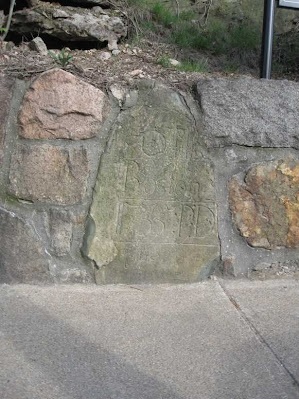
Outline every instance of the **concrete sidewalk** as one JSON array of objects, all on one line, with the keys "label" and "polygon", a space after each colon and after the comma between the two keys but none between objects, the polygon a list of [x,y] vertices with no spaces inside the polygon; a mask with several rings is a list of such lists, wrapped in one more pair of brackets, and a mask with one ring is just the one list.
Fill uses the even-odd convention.
[{"label": "concrete sidewalk", "polygon": [[0,399],[279,399],[299,398],[299,283],[291,280],[281,280],[261,282],[219,280],[185,286],[53,286],[49,287],[0,285]]}]

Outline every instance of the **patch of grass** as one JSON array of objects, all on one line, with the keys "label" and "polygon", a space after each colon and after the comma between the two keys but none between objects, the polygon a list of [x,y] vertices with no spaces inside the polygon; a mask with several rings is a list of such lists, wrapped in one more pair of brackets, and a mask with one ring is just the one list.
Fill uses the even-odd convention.
[{"label": "patch of grass", "polygon": [[[127,14],[133,16],[137,24],[139,37],[151,37],[155,40],[170,43],[185,51],[183,53],[190,53],[190,58],[194,59],[192,53],[196,52],[203,53],[203,57],[221,58],[226,72],[234,72],[239,71],[242,63],[249,68],[255,68],[252,62],[259,58],[261,35],[261,28],[257,22],[246,17],[241,20],[224,18],[222,13],[209,15],[204,25],[200,13],[196,7],[178,10],[175,4],[157,0],[126,0],[131,7],[132,12]],[[197,71],[202,72],[207,70],[208,66],[205,62],[201,63],[186,61],[183,67],[186,71]],[[167,57],[163,57],[158,62],[165,67],[170,67]],[[189,59],[189,54],[185,56]],[[197,59],[201,57],[194,57]]]},{"label": "patch of grass", "polygon": [[153,6],[151,10],[153,14],[154,19],[159,23],[168,28],[170,28],[178,19],[178,17],[174,14],[163,4],[159,2],[158,2],[153,5]]},{"label": "patch of grass", "polygon": [[57,54],[51,51],[48,52],[50,56],[54,59],[55,62],[64,68],[65,67],[72,61],[73,57],[64,47],[60,52],[57,53]]},{"label": "patch of grass", "polygon": [[147,8],[146,9],[148,8],[148,1],[146,0],[127,0],[127,5],[130,7]]},{"label": "patch of grass", "polygon": [[170,36],[170,41],[175,44],[182,48],[186,49],[190,48],[191,49],[202,49],[200,50],[208,49],[209,41],[207,37],[195,26],[190,23],[179,23],[176,27],[172,32]]},{"label": "patch of grass", "polygon": [[216,19],[211,20],[206,29],[205,34],[207,38],[207,49],[212,53],[217,55],[224,54],[228,52],[229,37],[228,28],[224,21]]},{"label": "patch of grass", "polygon": [[165,56],[163,56],[159,58],[157,62],[159,63],[157,64],[159,64],[165,68],[167,68],[171,66],[169,59],[169,57]]},{"label": "patch of grass", "polygon": [[299,69],[299,33],[297,32],[295,33],[288,33],[275,37],[274,44],[273,66],[273,70],[280,71],[284,73],[298,73]]},{"label": "patch of grass", "polygon": [[168,56],[163,56],[158,59],[158,64],[159,64],[165,68],[167,68],[172,67],[184,72],[200,72],[198,73],[208,72],[209,69],[207,60],[198,61],[188,60],[182,60],[178,66],[174,66],[172,65]]},{"label": "patch of grass", "polygon": [[261,35],[256,26],[247,24],[249,23],[243,23],[245,24],[240,24],[232,28],[230,34],[230,46],[235,49],[244,50],[255,50],[260,44],[260,40]]},{"label": "patch of grass", "polygon": [[179,69],[180,71],[187,72],[197,72],[199,73],[208,72],[209,69],[207,60],[202,60],[204,61],[182,61],[180,65],[176,68]]},{"label": "patch of grass", "polygon": [[223,67],[223,71],[226,73],[230,74],[231,73],[237,73],[239,69],[239,65],[236,62],[228,60]]},{"label": "patch of grass", "polygon": [[144,20],[140,22],[140,29],[145,32],[149,32],[158,33],[159,31],[159,30],[157,26],[153,21],[149,20]]},{"label": "patch of grass", "polygon": [[202,28],[187,21],[180,21],[172,31],[170,35],[170,40],[182,48],[208,51],[212,54],[216,55],[227,54],[237,51],[250,51],[259,49],[260,39],[260,34],[257,27],[253,27],[241,24],[235,25],[229,28],[224,21],[213,19],[207,26]]}]

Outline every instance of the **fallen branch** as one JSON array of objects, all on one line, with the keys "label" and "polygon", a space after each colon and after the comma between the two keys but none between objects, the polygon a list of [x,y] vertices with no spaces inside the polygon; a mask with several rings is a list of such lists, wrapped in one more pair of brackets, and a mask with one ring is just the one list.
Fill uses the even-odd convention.
[{"label": "fallen branch", "polygon": [[4,41],[8,33],[11,23],[13,11],[15,4],[16,0],[11,0],[9,12],[7,20],[6,25],[4,28],[4,32],[0,37],[0,41]]}]

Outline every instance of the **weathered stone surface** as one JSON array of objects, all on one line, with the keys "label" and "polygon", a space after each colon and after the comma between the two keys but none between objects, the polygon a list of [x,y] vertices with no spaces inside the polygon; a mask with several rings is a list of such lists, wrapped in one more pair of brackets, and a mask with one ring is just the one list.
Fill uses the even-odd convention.
[{"label": "weathered stone surface", "polygon": [[70,212],[63,210],[59,210],[53,209],[49,211],[47,222],[47,232],[49,237],[50,243],[51,248],[54,254],[58,256],[62,256],[67,254],[71,251],[72,235],[73,231]]},{"label": "weathered stone surface", "polygon": [[294,248],[299,247],[299,162],[294,160],[287,160],[283,161],[271,162],[252,167],[247,173],[243,183],[238,181],[236,176],[229,182],[229,198],[231,210],[235,224],[241,234],[251,246],[272,249],[283,247]]},{"label": "weathered stone surface", "polygon": [[79,148],[62,148],[46,144],[37,146],[29,146],[21,143],[13,155],[10,173],[10,192],[17,197],[23,199],[35,202],[37,201],[42,202],[65,205],[69,205],[79,203],[83,199],[87,189],[89,174],[89,164],[87,151],[83,146]]},{"label": "weathered stone surface", "polygon": [[282,278],[285,279],[290,278],[294,279],[294,278],[298,280],[299,276],[299,260],[285,260],[283,261],[279,261],[270,263],[262,262],[254,266],[254,268],[249,273],[249,277],[252,279],[259,279],[261,280]]},{"label": "weathered stone surface", "polygon": [[34,51],[36,51],[41,54],[43,55],[47,55],[48,51],[47,47],[44,41],[39,37],[35,37],[34,39],[29,42],[29,48]]},{"label": "weathered stone surface", "polygon": [[77,208],[66,209],[54,208],[44,211],[44,226],[47,234],[50,252],[57,256],[64,256],[71,253],[72,251],[80,254],[80,251],[82,243],[82,237],[84,233],[84,227],[87,215],[87,209],[84,207],[79,209]]},{"label": "weathered stone surface", "polygon": [[[64,7],[53,3],[39,2],[37,7],[31,8],[27,8],[14,12],[11,26],[9,30],[16,31],[21,34],[47,34],[66,41],[91,41],[110,42],[126,36],[127,32],[127,28],[121,18],[109,15],[107,10],[103,11],[99,6],[94,9],[87,9],[76,7]],[[63,9],[64,15],[60,14]]]},{"label": "weathered stone surface", "polygon": [[54,69],[41,74],[38,78],[33,81],[24,98],[19,116],[20,134],[21,137],[32,139],[71,139],[76,140],[94,137],[100,130],[105,104],[105,96],[103,92],[89,84],[84,82],[73,75],[60,69]]},{"label": "weathered stone surface", "polygon": [[6,130],[6,123],[9,111],[10,104],[13,92],[13,88],[14,80],[6,76],[0,75],[0,122],[1,120],[0,127],[0,166],[3,160],[4,150],[4,142]]},{"label": "weathered stone surface", "polygon": [[299,83],[285,81],[261,80],[243,77],[236,79],[215,78],[202,80],[198,83],[197,89],[203,114],[204,131],[206,143],[211,147],[218,147],[235,144],[247,146],[270,147],[287,147],[299,148],[299,115],[298,111],[299,103]]},{"label": "weathered stone surface", "polygon": [[213,170],[204,147],[194,125],[194,120],[178,94],[157,84],[152,88],[146,85],[139,88],[138,105],[123,112],[119,118],[113,133],[113,139],[107,152],[103,155],[91,211],[92,220],[89,227],[87,255],[98,264],[97,281],[101,283],[159,282],[184,282],[197,281],[205,269],[210,267],[219,255],[219,247],[217,235]]},{"label": "weathered stone surface", "polygon": [[0,208],[0,283],[28,283],[51,282],[51,277],[48,268],[48,261],[44,250],[37,236],[34,232],[31,226],[15,214],[4,209]]}]

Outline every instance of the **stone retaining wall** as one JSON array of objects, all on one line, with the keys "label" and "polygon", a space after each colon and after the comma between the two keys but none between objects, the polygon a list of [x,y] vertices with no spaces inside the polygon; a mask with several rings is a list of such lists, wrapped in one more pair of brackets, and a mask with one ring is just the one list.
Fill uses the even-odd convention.
[{"label": "stone retaining wall", "polygon": [[266,81],[247,78],[226,79],[220,78],[203,79],[198,83],[195,95],[177,92],[156,82],[143,80],[130,89],[114,86],[107,94],[63,70],[53,69],[38,76],[29,83],[0,75],[0,283],[50,283],[54,282],[109,283],[175,283],[196,282],[216,272],[237,276],[246,276],[265,271],[275,265],[298,266],[299,226],[299,118],[299,84],[286,81]]}]

